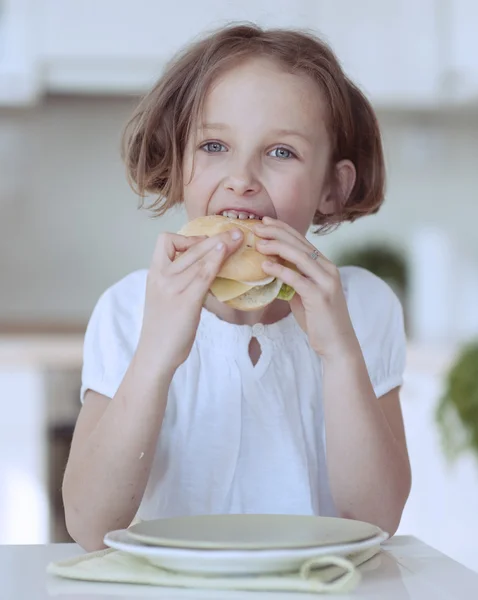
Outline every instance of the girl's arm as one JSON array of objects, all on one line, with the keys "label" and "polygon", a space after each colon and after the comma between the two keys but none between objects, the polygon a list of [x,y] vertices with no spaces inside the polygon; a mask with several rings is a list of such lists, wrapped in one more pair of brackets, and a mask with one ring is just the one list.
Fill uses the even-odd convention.
[{"label": "girl's arm", "polygon": [[[297,291],[289,304],[301,328],[307,333],[311,346],[322,360],[325,422],[326,426],[327,461],[333,497],[341,515],[377,524],[391,534],[395,533],[410,489],[411,478],[397,388],[379,400],[376,396],[357,335],[354,329],[343,287],[340,272],[337,267],[287,224],[265,217],[261,225],[255,228],[264,241],[257,244],[265,255],[277,255],[297,267],[293,270],[288,266],[272,263],[264,265],[265,272],[282,280]],[[385,386],[387,374],[390,381],[399,379],[403,370],[405,343],[401,310],[398,300],[386,284],[371,274],[359,269],[354,276],[356,280],[349,292],[356,322],[373,373]]]},{"label": "girl's arm", "polygon": [[130,525],[139,507],[148,480],[167,401],[167,396],[172,374],[137,355],[133,360],[113,400],[94,392],[88,392],[78,419],[63,483],[63,496],[67,529],[74,540],[88,552],[104,547],[103,538],[108,531],[125,528]]},{"label": "girl's arm", "polygon": [[399,392],[397,388],[377,399],[373,390],[362,353],[359,347],[334,358],[330,357],[323,360],[324,409],[326,427],[327,461],[332,494],[340,515],[376,524],[392,536],[397,530],[405,503],[409,495],[411,483],[411,473],[399,400]]},{"label": "girl's arm", "polygon": [[[148,273],[141,334],[136,352],[112,400],[93,392],[88,392],[76,426],[63,484],[63,495],[67,527],[72,537],[85,549],[92,550],[103,547],[103,538],[108,531],[129,526],[141,502],[147,483],[166,407],[170,383],[177,368],[187,359],[194,341],[204,300],[225,259],[236,250],[242,239],[241,231],[229,231],[210,238],[187,238],[179,235],[163,234],[159,236],[151,268]],[[116,344],[121,345],[122,339],[115,340],[110,327],[107,335],[99,333],[92,346],[103,344],[102,354],[112,353]],[[107,315],[103,319],[115,322],[115,315]]]}]

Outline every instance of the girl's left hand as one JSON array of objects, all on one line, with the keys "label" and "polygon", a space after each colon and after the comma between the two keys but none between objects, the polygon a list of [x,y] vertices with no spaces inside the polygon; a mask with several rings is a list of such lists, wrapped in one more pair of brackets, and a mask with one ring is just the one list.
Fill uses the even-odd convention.
[{"label": "girl's left hand", "polygon": [[290,303],[292,312],[301,327],[307,334],[312,347],[321,357],[329,357],[356,350],[358,343],[349,314],[338,268],[320,253],[306,239],[290,226],[280,221],[265,216],[262,224],[255,227],[256,234],[261,238],[257,243],[257,250],[266,255],[275,255],[294,265],[297,271],[286,266],[266,261],[263,266],[264,272],[281,280],[292,287],[296,292]]}]

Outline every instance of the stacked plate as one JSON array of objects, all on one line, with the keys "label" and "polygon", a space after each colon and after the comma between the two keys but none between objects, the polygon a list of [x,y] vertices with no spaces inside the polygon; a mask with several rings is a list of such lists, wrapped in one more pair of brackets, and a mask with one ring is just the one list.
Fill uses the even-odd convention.
[{"label": "stacked plate", "polygon": [[376,526],[358,521],[325,517],[286,515],[210,515],[145,521],[132,526],[126,530],[113,531],[106,535],[104,541],[110,547],[144,558],[154,565],[177,572],[206,575],[241,575],[281,573],[298,571],[303,563],[309,559],[327,555],[343,556],[378,546],[389,536]]}]

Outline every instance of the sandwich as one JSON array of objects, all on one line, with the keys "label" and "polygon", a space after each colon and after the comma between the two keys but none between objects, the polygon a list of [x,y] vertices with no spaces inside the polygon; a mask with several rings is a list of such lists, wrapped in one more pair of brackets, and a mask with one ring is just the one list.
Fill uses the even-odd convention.
[{"label": "sandwich", "polygon": [[256,250],[256,242],[258,238],[254,232],[254,226],[261,221],[257,219],[238,219],[221,215],[198,217],[187,223],[178,233],[184,236],[212,236],[233,229],[240,229],[243,233],[242,245],[226,259],[218,275],[211,285],[210,292],[220,301],[238,310],[246,311],[259,309],[266,306],[276,299],[288,301],[294,296],[294,290],[280,280],[265,273],[262,269],[262,263],[266,260],[283,263],[279,257],[265,255]]}]

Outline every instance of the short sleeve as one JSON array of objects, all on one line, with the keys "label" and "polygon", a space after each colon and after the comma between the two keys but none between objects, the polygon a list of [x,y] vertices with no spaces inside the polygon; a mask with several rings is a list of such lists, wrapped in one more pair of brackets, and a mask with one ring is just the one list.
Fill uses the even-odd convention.
[{"label": "short sleeve", "polygon": [[387,283],[367,270],[356,267],[346,267],[341,269],[342,282],[353,326],[361,347],[373,387],[377,397],[382,396],[394,388],[402,385],[406,361],[406,337],[404,323],[403,308],[397,296]]},{"label": "short sleeve", "polygon": [[138,343],[142,320],[146,280],[146,271],[138,271],[129,275],[108,289],[101,295],[92,312],[84,337],[80,400],[83,402],[86,391],[90,390],[111,398],[115,395],[122,381],[132,359]]}]

